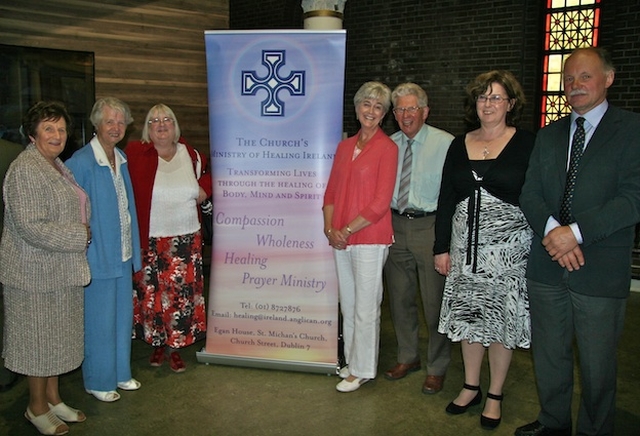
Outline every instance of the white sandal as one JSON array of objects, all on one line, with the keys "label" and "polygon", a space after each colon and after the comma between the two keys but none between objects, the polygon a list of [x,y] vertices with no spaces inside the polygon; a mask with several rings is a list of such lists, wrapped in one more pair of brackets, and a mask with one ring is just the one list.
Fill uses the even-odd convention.
[{"label": "white sandal", "polygon": [[132,391],[140,389],[141,385],[141,383],[132,377],[129,381],[123,382],[118,382],[117,385],[118,388],[124,390],[128,391]]},{"label": "white sandal", "polygon": [[120,399],[120,395],[118,392],[114,391],[98,391],[85,389],[87,393],[92,395],[97,399],[104,402],[112,402],[116,401]]},{"label": "white sandal", "polygon": [[57,417],[63,421],[68,422],[74,422],[76,423],[83,422],[87,419],[84,413],[77,409],[68,406],[63,402],[61,402],[55,406],[50,403],[48,403],[50,409]]},{"label": "white sandal", "polygon": [[[56,416],[53,411],[49,410],[47,413],[35,416],[28,407],[24,415],[25,418],[33,424],[41,434],[59,436],[69,433],[69,429],[67,425]],[[62,426],[63,426],[63,430],[57,430]]]}]

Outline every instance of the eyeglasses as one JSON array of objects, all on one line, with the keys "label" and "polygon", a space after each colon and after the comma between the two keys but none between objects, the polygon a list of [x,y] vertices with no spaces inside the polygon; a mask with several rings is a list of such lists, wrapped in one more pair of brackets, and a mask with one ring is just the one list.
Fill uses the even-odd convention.
[{"label": "eyeglasses", "polygon": [[394,114],[398,114],[403,115],[405,112],[411,115],[413,115],[417,113],[417,111],[421,109],[421,107],[411,106],[413,107],[398,107],[393,109]]},{"label": "eyeglasses", "polygon": [[151,124],[167,123],[173,123],[174,121],[175,120],[169,117],[164,117],[162,118],[154,118],[149,120],[148,123],[148,124],[153,125]]},{"label": "eyeglasses", "polygon": [[490,104],[496,105],[501,103],[504,101],[508,101],[509,99],[508,97],[504,97],[500,95],[478,95],[475,100],[479,103],[486,103],[488,100]]}]

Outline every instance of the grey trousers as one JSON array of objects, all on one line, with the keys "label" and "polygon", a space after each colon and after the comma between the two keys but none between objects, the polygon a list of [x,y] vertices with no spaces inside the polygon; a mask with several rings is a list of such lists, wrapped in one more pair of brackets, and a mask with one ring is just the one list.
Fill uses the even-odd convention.
[{"label": "grey trousers", "polygon": [[571,404],[574,387],[573,372],[574,368],[573,341],[575,336],[579,356],[580,378],[582,391],[577,424],[577,435],[612,435],[613,431],[616,391],[617,361],[617,345],[623,329],[626,299],[596,297],[580,294],[569,288],[565,282],[553,286],[528,280],[528,288],[532,327],[532,353],[541,409],[538,419],[545,426],[559,429],[572,427]]},{"label": "grey trousers", "polygon": [[451,343],[447,337],[437,331],[444,284],[444,277],[437,273],[434,268],[433,252],[435,216],[430,216],[412,219],[393,214],[392,219],[395,238],[395,242],[391,247],[384,271],[393,324],[395,329],[398,346],[397,359],[399,363],[412,363],[420,360],[418,300],[416,293],[420,293],[424,315],[427,325],[429,337],[427,352],[427,375],[445,375],[451,359]]}]

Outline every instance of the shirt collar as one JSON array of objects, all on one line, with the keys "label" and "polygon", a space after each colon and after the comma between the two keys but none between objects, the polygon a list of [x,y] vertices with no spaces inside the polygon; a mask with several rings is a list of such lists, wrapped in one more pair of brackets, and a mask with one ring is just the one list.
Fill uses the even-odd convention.
[{"label": "shirt collar", "polygon": [[[99,141],[98,137],[95,136],[91,139],[90,144],[93,150],[96,161],[100,166],[105,166],[110,167],[110,164],[105,152]],[[116,147],[115,152],[115,164],[118,166],[126,162],[126,158],[124,156]]]},{"label": "shirt collar", "polygon": [[582,116],[590,126],[597,127],[599,123],[608,109],[608,101],[605,99],[604,101],[586,113],[582,115],[578,114],[572,110],[571,117],[572,126],[576,119]]},{"label": "shirt collar", "polygon": [[[416,134],[412,139],[414,140],[414,144],[423,144],[426,142],[427,130],[427,125],[423,124],[419,131]],[[407,144],[409,140],[408,136],[402,132],[403,141],[403,145]]]}]

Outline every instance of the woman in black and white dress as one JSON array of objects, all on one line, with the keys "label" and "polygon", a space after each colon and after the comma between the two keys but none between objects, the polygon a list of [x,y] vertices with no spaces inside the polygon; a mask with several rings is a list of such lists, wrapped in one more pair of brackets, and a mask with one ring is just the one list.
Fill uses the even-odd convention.
[{"label": "woman in black and white dress", "polygon": [[449,414],[463,414],[468,408],[481,402],[480,375],[484,354],[488,350],[491,380],[480,424],[486,428],[495,428],[500,423],[502,392],[513,350],[517,347],[528,348],[530,343],[530,326],[525,271],[532,233],[518,203],[535,137],[532,133],[515,128],[524,104],[524,95],[520,85],[511,73],[504,71],[491,71],[480,75],[467,87],[468,101],[466,107],[467,120],[477,127],[452,141],[445,163],[436,220],[435,267],[446,279],[438,330],[455,342],[461,342],[465,371],[465,386],[446,409]]}]

